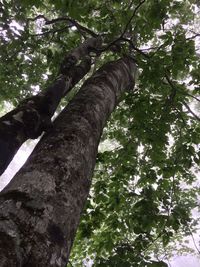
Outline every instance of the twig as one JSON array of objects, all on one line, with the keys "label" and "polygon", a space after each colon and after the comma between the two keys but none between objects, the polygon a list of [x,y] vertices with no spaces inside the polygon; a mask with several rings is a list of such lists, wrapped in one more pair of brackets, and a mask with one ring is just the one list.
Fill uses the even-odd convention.
[{"label": "twig", "polygon": [[[186,102],[183,102],[183,104],[187,109],[193,116],[195,118],[199,121],[200,121],[200,117],[199,117],[194,113]],[[176,90],[176,89],[174,85],[167,74],[165,74],[165,76],[167,80],[167,81],[171,87],[172,88],[174,89],[172,90]]]},{"label": "twig", "polygon": [[93,37],[97,37],[99,35],[97,34],[93,31],[84,26],[83,26],[80,24],[75,20],[71,18],[67,17],[61,17],[59,18],[47,21],[46,24],[47,25],[48,25],[61,21],[66,21],[71,23],[70,27],[71,26],[75,26],[81,33],[82,31],[89,34]]},{"label": "twig", "polygon": [[68,261],[68,263],[72,266],[70,267],[74,267],[73,266],[71,262],[72,261]]},{"label": "twig", "polygon": [[186,102],[183,102],[183,104],[192,115],[199,121],[200,121],[200,117],[197,116],[191,109]]},{"label": "twig", "polygon": [[165,77],[169,85],[175,90],[176,90],[176,89],[174,85],[171,80],[167,74],[165,74]]},{"label": "twig", "polygon": [[196,244],[194,237],[189,225],[187,223],[187,227],[189,231],[193,241],[193,243],[198,253],[199,255],[200,253],[200,251]]},{"label": "twig", "polygon": [[127,9],[128,10],[131,8],[134,2],[134,0],[132,0]]},{"label": "twig", "polygon": [[188,125],[185,120],[183,116],[182,115],[181,111],[175,107],[174,106],[174,110],[176,110],[177,114],[177,116],[178,114],[183,123],[186,128],[188,127]]},{"label": "twig", "polygon": [[200,37],[200,34],[196,34],[190,37],[186,38],[186,40],[191,40],[197,38],[195,37]]},{"label": "twig", "polygon": [[[193,234],[187,221],[186,220],[186,225],[188,232],[189,230],[190,235],[192,238],[194,246],[196,249],[199,255],[200,253],[200,251],[196,244]],[[173,189],[174,190],[173,194],[174,193],[175,200],[178,206],[180,203],[177,197],[176,191]],[[174,161],[174,162],[177,167],[178,162],[178,158],[176,157]]]},{"label": "twig", "polygon": [[30,34],[30,36],[42,36],[50,34],[54,34],[53,35],[56,33],[65,31],[68,27],[69,29],[69,26],[66,26],[62,28],[55,30],[57,29],[47,31],[45,32],[40,33],[36,34]]},{"label": "twig", "polygon": [[195,31],[191,30],[189,32],[195,35],[192,36],[185,39],[188,40],[190,40],[196,38],[196,37],[200,37],[200,33],[196,33]]},{"label": "twig", "polygon": [[121,35],[118,37],[113,41],[100,50],[99,52],[103,52],[109,49],[113,46],[115,45],[122,40],[123,40],[130,43],[132,46],[132,48],[145,56],[148,57],[147,55],[137,48],[135,47],[131,40],[124,38],[124,36],[127,30],[129,25],[136,14],[136,13],[141,6],[146,0],[141,1],[139,4],[138,4],[134,10],[134,11],[131,17],[127,23]]},{"label": "twig", "polygon": [[83,33],[87,33],[93,37],[97,37],[99,35],[95,33],[95,32],[80,24],[75,20],[69,17],[61,17],[50,20],[43,15],[41,14],[34,18],[28,18],[27,22],[31,21],[35,21],[39,19],[44,19],[45,21],[45,25],[50,25],[59,22],[65,21],[69,23],[71,23],[67,26],[70,27],[75,26],[80,33],[85,37]]},{"label": "twig", "polygon": [[180,92],[180,93],[191,97],[197,101],[200,102],[200,99],[187,92],[183,92],[179,90],[177,91]]},{"label": "twig", "polygon": [[164,228],[165,228],[166,223],[165,221],[163,228],[163,229],[161,229],[157,236],[150,242],[152,243],[149,243],[143,251],[144,255],[145,255],[145,254],[152,245],[154,245],[157,240],[161,237],[162,237],[163,232]]},{"label": "twig", "polygon": [[132,41],[129,39],[122,37],[121,40],[128,42],[133,49],[146,58],[150,59],[150,56],[149,55],[145,53],[134,45]]},{"label": "twig", "polygon": [[[169,85],[170,85],[171,89],[172,90],[170,94],[167,98],[165,102],[165,110],[164,108],[165,112],[166,112],[170,106],[172,106],[174,99],[176,95],[177,90],[176,89],[172,82],[167,74],[165,74],[165,78],[166,78]],[[162,116],[161,117],[162,119]]]},{"label": "twig", "polygon": [[163,48],[164,46],[165,48],[165,44],[166,46],[167,41],[165,42],[158,47],[157,46],[156,52],[155,50],[151,56],[151,57],[155,57],[154,56],[158,51],[159,53],[159,50]]},{"label": "twig", "polygon": [[191,97],[197,101],[200,102],[200,99],[187,92],[183,92],[180,90],[178,89],[180,88],[175,88],[174,84],[172,82],[167,74],[165,74],[165,77],[167,81],[170,85],[172,87],[180,93],[184,95],[186,95]]},{"label": "twig", "polygon": [[122,33],[120,37],[120,39],[123,37],[127,30],[129,25],[136,14],[138,10],[141,6],[146,0],[141,1],[139,4],[138,4],[134,10],[133,14],[132,15],[126,25],[123,32]]},{"label": "twig", "polygon": [[[64,28],[57,30],[53,30],[38,34],[34,35],[35,36],[39,36],[53,33],[53,34],[59,31],[63,31],[65,29],[69,27],[75,26],[80,33],[86,39],[85,32],[93,37],[97,37],[99,35],[98,34],[91,30],[86,27],[85,27],[80,24],[75,20],[71,18],[67,17],[61,17],[50,20],[43,15],[41,14],[40,14],[34,18],[28,18],[27,22],[31,21],[35,21],[39,19],[44,19],[45,21],[45,25],[48,25],[63,21],[68,21],[66,22],[71,23],[65,28]],[[105,47],[99,50],[99,52],[102,52],[107,50],[113,46],[118,42],[122,40],[128,42],[132,45],[130,46],[139,53],[148,58],[148,56],[139,49],[136,47],[134,45],[131,40],[124,38],[123,37],[127,30],[129,25],[140,7],[146,0],[143,0],[137,5],[131,17],[127,23],[121,35],[117,39],[113,41]],[[133,0],[129,6],[129,9],[133,3]]]},{"label": "twig", "polygon": [[48,20],[44,15],[40,14],[39,15],[33,18],[27,18],[27,22],[31,21],[35,21],[39,19],[44,19],[45,21],[49,21]]}]

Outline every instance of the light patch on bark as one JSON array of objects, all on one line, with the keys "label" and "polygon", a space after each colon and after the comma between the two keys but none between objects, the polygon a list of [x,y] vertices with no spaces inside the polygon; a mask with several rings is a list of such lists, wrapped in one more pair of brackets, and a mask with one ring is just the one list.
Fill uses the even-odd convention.
[{"label": "light patch on bark", "polygon": [[21,208],[22,203],[23,202],[19,201],[17,202],[16,203],[16,208],[19,209]]},{"label": "light patch on bark", "polygon": [[13,116],[13,117],[15,120],[20,122],[23,123],[23,118],[22,120],[23,115],[23,111],[20,111],[14,115]]},{"label": "light patch on bark", "polygon": [[34,101],[32,100],[30,100],[26,103],[29,105],[33,105],[34,103]]},{"label": "light patch on bark", "polygon": [[18,133],[17,137],[16,135],[16,139],[20,144],[24,139],[24,135],[20,133]]},{"label": "light patch on bark", "polygon": [[10,121],[4,121],[1,123],[3,123],[9,126],[12,125]]},{"label": "light patch on bark", "polygon": [[39,233],[41,234],[45,234],[47,230],[48,222],[48,220],[41,219],[43,220],[39,220],[36,225],[34,230]]},{"label": "light patch on bark", "polygon": [[50,265],[55,266],[61,266],[62,261],[61,258],[58,258],[57,260],[57,254],[55,253],[53,253],[50,261]]},{"label": "light patch on bark", "polygon": [[[45,193],[54,192],[56,186],[55,181],[55,177],[51,177],[53,176],[49,174],[48,173],[37,170],[35,170],[31,172],[27,172],[24,176],[24,182],[19,190],[19,191],[26,192],[26,191],[29,192],[29,193],[34,191],[34,189],[36,189],[40,191],[44,194]],[[45,176],[45,181],[44,179]],[[34,176],[34,180],[33,178]]]},{"label": "light patch on bark", "polygon": [[67,77],[66,81],[65,90],[63,91],[63,95],[65,95],[65,94],[68,90],[71,84],[72,80],[72,78],[71,77]]}]

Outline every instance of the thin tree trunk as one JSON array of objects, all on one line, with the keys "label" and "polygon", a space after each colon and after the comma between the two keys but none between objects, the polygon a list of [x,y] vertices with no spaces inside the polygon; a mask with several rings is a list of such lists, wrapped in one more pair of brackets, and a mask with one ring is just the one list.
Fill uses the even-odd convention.
[{"label": "thin tree trunk", "polygon": [[[85,74],[87,74],[90,69],[91,63],[89,53],[95,49],[98,49],[101,45],[101,40],[97,37],[88,39],[78,47],[68,53],[61,64],[59,74],[54,83],[43,92],[30,98],[25,99],[18,107],[0,118],[0,175],[4,172],[10,162],[22,144],[30,138],[35,139],[41,135],[43,131],[47,131],[52,127],[51,119],[60,101],[73,87],[77,83],[82,79]],[[82,62],[77,66],[78,61]]]},{"label": "thin tree trunk", "polygon": [[102,131],[109,116],[118,102],[123,91],[133,87],[136,67],[134,60],[126,56],[125,58],[112,62],[106,64],[89,79],[84,84],[78,93],[70,103],[62,112],[55,121],[52,130],[43,137],[26,163],[0,195],[0,267],[24,266],[33,267],[37,266],[44,267],[51,266],[55,267],[59,266],[64,267],[67,262],[79,222],[81,213],[88,195],[95,163],[98,146]]}]

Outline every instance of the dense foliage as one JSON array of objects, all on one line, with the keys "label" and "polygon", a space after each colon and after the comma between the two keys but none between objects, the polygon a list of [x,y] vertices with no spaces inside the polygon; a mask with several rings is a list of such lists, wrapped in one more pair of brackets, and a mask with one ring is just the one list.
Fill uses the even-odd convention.
[{"label": "dense foliage", "polygon": [[79,45],[83,39],[100,35],[103,39],[103,48],[92,55],[94,70],[103,63],[127,54],[135,58],[138,66],[138,77],[134,91],[125,94],[104,131],[98,157],[90,195],[85,209],[72,253],[71,263],[75,266],[83,266],[84,259],[92,259],[95,266],[132,266],[165,267],[167,257],[171,256],[170,241],[177,241],[186,235],[190,234],[196,223],[191,215],[191,210],[197,206],[198,188],[196,178],[200,161],[199,143],[200,139],[200,127],[198,114],[200,71],[198,34],[195,30],[199,17],[198,1],[192,0],[181,1],[175,0],[146,1],[90,0],[86,1],[76,0],[21,0],[16,1],[2,0],[0,4],[0,34],[1,44],[0,57],[1,61],[0,70],[0,100],[3,108],[8,101],[15,105],[22,99],[43,89],[50,83],[57,73],[59,64],[66,52]]}]

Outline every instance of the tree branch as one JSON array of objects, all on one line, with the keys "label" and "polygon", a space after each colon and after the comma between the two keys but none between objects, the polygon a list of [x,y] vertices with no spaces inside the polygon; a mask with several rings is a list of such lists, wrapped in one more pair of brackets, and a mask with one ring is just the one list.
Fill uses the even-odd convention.
[{"label": "tree branch", "polygon": [[150,59],[150,56],[149,55],[145,53],[141,50],[135,46],[131,40],[124,37],[122,37],[121,40],[122,40],[129,43],[131,47],[132,48],[136,51],[143,56],[148,59]]},{"label": "tree branch", "polygon": [[64,21],[69,23],[68,26],[68,27],[72,27],[75,26],[80,33],[85,38],[86,38],[85,33],[86,33],[93,37],[97,37],[99,35],[95,33],[95,32],[80,24],[75,20],[69,17],[61,17],[50,20],[43,15],[41,14],[34,18],[28,18],[28,21],[35,21],[39,19],[44,19],[45,21],[45,25],[50,25],[58,22],[62,22]]},{"label": "tree branch", "polygon": [[30,33],[30,36],[44,36],[45,35],[52,34],[54,37],[55,33],[61,32],[65,32],[64,31],[69,28],[69,26],[65,26],[65,27],[58,29],[54,30],[56,29],[52,30],[51,30],[44,32],[36,34],[32,34],[32,35]]},{"label": "tree branch", "polygon": [[193,116],[195,118],[199,121],[200,121],[200,117],[199,117],[194,113],[186,102],[183,102],[183,104],[187,109]]},{"label": "tree branch", "polygon": [[190,32],[194,35],[185,39],[187,40],[191,40],[197,38],[195,37],[200,37],[200,33],[196,33],[195,31],[190,30]]},{"label": "tree branch", "polygon": [[175,88],[174,84],[172,82],[167,74],[165,74],[165,77],[169,85],[179,92],[180,93],[184,95],[186,95],[193,98],[194,99],[199,102],[200,102],[200,99],[187,92],[183,92],[178,89],[180,88]]},{"label": "tree branch", "polygon": [[73,267],[72,263],[70,262],[72,261],[68,261],[68,265],[69,263],[71,267]]},{"label": "tree branch", "polygon": [[45,21],[49,21],[48,20],[44,15],[40,14],[39,15],[33,18],[27,18],[27,22],[31,21],[35,21],[39,19],[44,19]]},{"label": "tree branch", "polygon": [[99,48],[101,45],[101,37],[96,38],[90,38],[71,51],[67,53],[60,65],[59,76],[55,79],[54,83],[47,88],[44,92],[26,99],[16,108],[2,117],[0,119],[0,175],[2,174],[14,156],[21,145],[28,139],[34,139],[40,136],[43,131],[49,131],[52,127],[51,119],[60,101],[88,72],[91,66],[90,52],[95,47]]},{"label": "tree branch", "polygon": [[83,33],[83,32],[87,33],[93,37],[97,37],[99,35],[97,34],[93,31],[84,26],[83,26],[80,24],[75,20],[71,18],[67,17],[60,17],[60,18],[49,20],[46,22],[46,25],[48,25],[58,22],[62,21],[66,21],[72,24],[68,26],[72,26],[70,27],[75,26],[77,29],[78,30]]},{"label": "tree branch", "polygon": [[[191,109],[188,104],[184,101],[183,104],[185,106],[189,112],[190,113],[192,114],[194,118],[195,118],[199,121],[200,121],[200,117],[197,116]],[[172,89],[176,91],[176,89],[174,85],[167,74],[165,76],[167,80],[167,82],[168,82]]]},{"label": "tree branch", "polygon": [[133,14],[132,15],[126,25],[120,37],[119,38],[121,39],[123,37],[127,30],[129,25],[130,25],[130,24],[132,20],[136,14],[138,10],[146,0],[141,1],[139,4],[138,4],[134,10]]},{"label": "tree branch", "polygon": [[130,40],[126,38],[124,38],[124,34],[125,34],[127,30],[129,25],[136,14],[136,13],[141,6],[146,0],[144,0],[142,1],[138,4],[134,10],[134,11],[131,17],[127,23],[121,35],[115,39],[115,40],[111,42],[103,48],[100,50],[99,51],[99,52],[103,52],[108,50],[112,47],[113,47],[119,43],[121,42],[119,41],[124,41],[129,42],[132,46],[133,49],[137,51],[144,56],[150,58],[147,55],[137,48],[135,47],[131,40]]},{"label": "tree branch", "polygon": [[200,102],[200,99],[187,92],[178,91],[182,94],[185,95],[186,95],[191,97],[197,101]]}]

